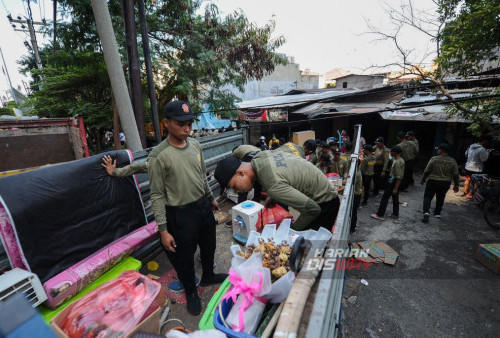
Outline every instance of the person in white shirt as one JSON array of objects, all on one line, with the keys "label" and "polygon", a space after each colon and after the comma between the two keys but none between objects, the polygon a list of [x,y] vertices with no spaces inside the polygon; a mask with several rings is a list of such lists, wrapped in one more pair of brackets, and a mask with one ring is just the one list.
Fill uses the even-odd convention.
[{"label": "person in white shirt", "polygon": [[484,162],[486,162],[489,156],[489,151],[485,147],[489,141],[489,137],[485,136],[481,136],[478,142],[470,145],[465,154],[467,156],[467,160],[465,165],[466,175],[466,179],[464,185],[464,194],[467,199],[472,199],[472,189],[470,189],[470,180],[472,174],[482,174],[484,167]]}]

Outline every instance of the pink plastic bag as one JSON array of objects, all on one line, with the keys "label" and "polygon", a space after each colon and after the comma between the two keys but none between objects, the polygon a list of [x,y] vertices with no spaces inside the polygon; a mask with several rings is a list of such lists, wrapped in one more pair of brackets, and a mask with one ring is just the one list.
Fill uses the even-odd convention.
[{"label": "pink plastic bag", "polygon": [[101,337],[123,335],[130,333],[143,319],[151,310],[150,308],[161,291],[161,285],[154,281],[135,271],[125,271],[118,277],[104,284],[76,302],[61,325],[62,330],[70,337]]}]

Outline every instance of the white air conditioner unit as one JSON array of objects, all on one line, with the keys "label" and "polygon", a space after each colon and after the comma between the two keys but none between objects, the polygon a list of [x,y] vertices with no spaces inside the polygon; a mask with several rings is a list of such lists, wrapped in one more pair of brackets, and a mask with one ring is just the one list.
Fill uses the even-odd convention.
[{"label": "white air conditioner unit", "polygon": [[7,272],[0,276],[0,303],[3,303],[7,299],[17,293],[23,293],[34,308],[35,307],[44,302],[47,298],[42,285],[38,277],[33,273],[17,268],[15,268]]}]

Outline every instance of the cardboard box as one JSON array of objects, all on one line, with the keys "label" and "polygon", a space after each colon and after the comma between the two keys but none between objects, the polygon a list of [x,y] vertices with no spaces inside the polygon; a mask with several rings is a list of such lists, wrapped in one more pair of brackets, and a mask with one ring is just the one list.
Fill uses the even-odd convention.
[{"label": "cardboard box", "polygon": [[292,136],[292,140],[294,144],[301,146],[303,145],[306,140],[311,139],[315,140],[315,132],[311,130],[307,130],[307,131],[294,132]]},{"label": "cardboard box", "polygon": [[375,263],[380,262],[390,265],[395,265],[397,259],[399,255],[397,252],[385,243],[379,240],[375,239],[375,240],[361,242],[357,244],[364,250],[372,257],[375,259]]},{"label": "cardboard box", "polygon": [[476,251],[476,259],[487,268],[497,274],[500,274],[500,243],[494,243],[490,244],[480,244]]},{"label": "cardboard box", "polygon": [[[124,337],[128,338],[132,337],[135,333],[140,332],[159,334],[160,332],[160,316],[161,306],[152,313],[140,323],[128,334]],[[56,316],[50,323],[50,327],[59,338],[70,338],[62,331],[61,326],[69,311],[71,310],[75,303],[72,303]]]}]

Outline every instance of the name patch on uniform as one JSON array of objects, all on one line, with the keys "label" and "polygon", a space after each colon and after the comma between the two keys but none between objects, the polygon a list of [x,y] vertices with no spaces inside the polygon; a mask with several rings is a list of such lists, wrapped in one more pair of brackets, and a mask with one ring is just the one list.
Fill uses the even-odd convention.
[{"label": "name patch on uniform", "polygon": [[287,167],[283,154],[282,154],[278,152],[273,155],[274,162],[275,160],[276,167]]}]

